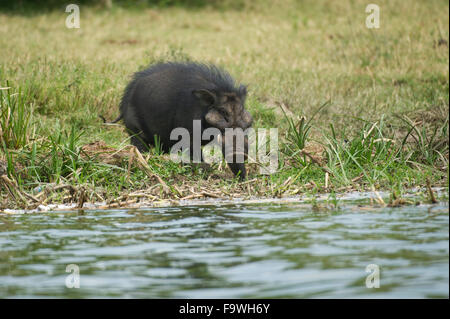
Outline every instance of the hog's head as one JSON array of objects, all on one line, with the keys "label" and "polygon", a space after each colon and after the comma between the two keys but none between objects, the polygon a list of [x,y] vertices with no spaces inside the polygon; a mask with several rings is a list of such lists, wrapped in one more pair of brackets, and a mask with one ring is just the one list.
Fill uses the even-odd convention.
[{"label": "hog's head", "polygon": [[[212,90],[200,89],[192,92],[203,104],[208,106],[208,111],[204,119],[213,127],[218,128],[221,132],[221,136],[220,140],[222,145],[222,152],[230,168],[235,175],[240,174],[240,178],[243,179],[247,176],[243,159],[247,157],[248,149],[248,140],[246,136],[236,137],[243,131],[244,131],[252,125],[253,120],[251,115],[244,107],[247,91],[245,86],[241,85],[236,92],[216,92]],[[231,129],[243,129],[241,130],[233,130]]]}]

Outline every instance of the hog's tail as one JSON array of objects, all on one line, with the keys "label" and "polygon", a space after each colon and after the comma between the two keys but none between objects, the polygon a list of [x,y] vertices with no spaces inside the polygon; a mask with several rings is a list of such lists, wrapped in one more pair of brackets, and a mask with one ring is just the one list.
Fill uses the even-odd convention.
[{"label": "hog's tail", "polygon": [[103,120],[104,125],[105,124],[112,124],[116,123],[120,120],[121,120],[123,116],[122,115],[121,113],[119,116],[120,117],[118,117],[114,120],[110,122],[109,122],[101,115],[98,116]]}]

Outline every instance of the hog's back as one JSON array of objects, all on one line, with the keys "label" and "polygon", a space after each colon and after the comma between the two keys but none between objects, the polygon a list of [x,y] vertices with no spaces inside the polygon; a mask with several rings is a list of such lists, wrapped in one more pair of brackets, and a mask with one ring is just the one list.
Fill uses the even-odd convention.
[{"label": "hog's back", "polygon": [[194,73],[189,73],[182,69],[170,66],[154,71],[150,69],[137,75],[135,81],[131,94],[128,109],[124,115],[125,126],[133,131],[142,131],[144,135],[144,139],[148,144],[153,144],[154,139],[153,135],[158,135],[166,151],[171,146],[178,141],[170,141],[170,133],[174,128],[181,127],[188,129],[192,138],[193,122],[194,119],[202,120],[202,124],[205,125],[204,116],[207,110],[201,106],[192,94],[192,90],[203,88],[210,89],[209,83]]}]

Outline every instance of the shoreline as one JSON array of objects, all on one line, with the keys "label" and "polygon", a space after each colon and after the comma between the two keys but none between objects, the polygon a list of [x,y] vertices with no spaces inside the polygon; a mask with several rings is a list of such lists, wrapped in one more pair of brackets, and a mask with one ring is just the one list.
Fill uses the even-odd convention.
[{"label": "shoreline", "polygon": [[[269,197],[260,197],[252,196],[249,198],[215,198],[179,200],[171,199],[164,199],[157,201],[146,201],[121,205],[118,203],[95,202],[93,203],[85,202],[81,208],[77,207],[78,203],[56,204],[40,205],[34,209],[1,209],[0,214],[14,215],[19,214],[83,211],[112,210],[149,209],[163,207],[174,207],[205,206],[212,205],[216,206],[241,204],[245,205],[260,204],[288,204],[292,203],[305,204],[313,206],[316,204],[311,201],[321,203],[329,201],[333,193],[326,193],[297,195],[293,196]],[[352,191],[335,194],[335,201],[350,201],[371,200],[371,206],[387,207],[395,207],[411,205],[433,204],[438,205],[449,202],[442,198],[449,195],[449,187],[433,187],[432,189],[438,199],[436,203],[420,201],[410,201],[419,197],[423,198],[427,191],[427,188],[416,187],[406,191],[401,198],[405,200],[400,202],[387,202],[391,193],[387,191]]]}]

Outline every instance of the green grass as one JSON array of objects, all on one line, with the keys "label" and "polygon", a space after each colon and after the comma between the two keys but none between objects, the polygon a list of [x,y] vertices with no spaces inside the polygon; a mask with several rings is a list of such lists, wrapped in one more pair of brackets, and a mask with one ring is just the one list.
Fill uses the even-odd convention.
[{"label": "green grass", "polygon": [[20,90],[18,92],[12,93],[8,87],[0,88],[0,103],[1,107],[0,112],[0,122],[1,126],[0,135],[1,136],[4,149],[10,148],[15,149],[21,148],[25,146],[32,135],[33,137],[33,129],[30,124],[30,120],[33,109],[31,103],[30,105],[26,105]]},{"label": "green grass", "polygon": [[[38,9],[25,1],[22,7],[9,7],[0,13],[0,88],[0,104],[0,137],[1,141],[0,164],[5,167],[8,178],[16,182],[19,191],[32,195],[35,188],[51,185],[72,185],[75,190],[85,189],[91,201],[112,200],[140,190],[150,190],[156,198],[179,198],[208,189],[220,196],[277,196],[326,191],[337,192],[349,189],[383,189],[396,190],[425,185],[427,178],[433,185],[448,187],[449,33],[448,1],[379,1],[381,22],[380,29],[366,29],[365,1],[292,1],[288,0],[251,2],[229,0],[208,5],[201,1],[191,8],[182,1],[161,1],[147,7],[143,2],[135,9],[126,1],[114,1],[111,8],[81,3],[81,29],[66,29],[64,23],[67,14],[57,4]],[[125,155],[113,163],[106,163],[100,157],[83,154],[83,145],[96,141],[105,141],[106,145],[126,153],[129,139],[123,126],[104,126],[98,115],[111,119],[116,118],[121,95],[132,73],[155,61],[190,60],[215,63],[225,68],[238,80],[250,86],[247,107],[254,117],[254,127],[279,127],[280,156],[279,171],[270,176],[258,175],[257,166],[250,166],[250,183],[240,185],[223,166],[215,164],[211,169],[173,163],[156,149],[144,155],[148,171]],[[47,202],[75,201],[81,193],[72,194],[68,191],[49,195]],[[23,202],[13,201],[4,183],[0,188],[2,206],[24,206]],[[158,174],[169,186],[169,193],[163,191],[149,174]]]}]

